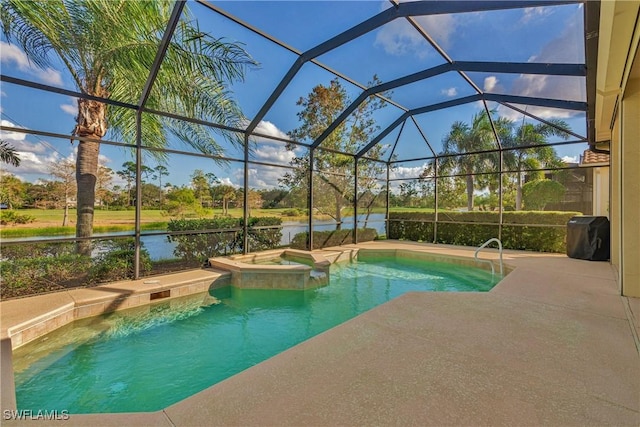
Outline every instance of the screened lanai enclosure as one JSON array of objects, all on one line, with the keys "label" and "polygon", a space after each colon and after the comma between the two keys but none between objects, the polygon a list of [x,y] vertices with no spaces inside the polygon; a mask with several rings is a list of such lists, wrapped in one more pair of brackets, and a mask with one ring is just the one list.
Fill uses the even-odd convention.
[{"label": "screened lanai enclosure", "polygon": [[24,2],[6,0],[2,5],[2,298],[199,267],[210,257],[282,247],[312,249],[384,238],[473,246],[497,236],[506,248],[564,253],[567,220],[575,215],[607,215],[608,156],[596,149],[593,128],[599,1],[284,1],[56,1]]}]

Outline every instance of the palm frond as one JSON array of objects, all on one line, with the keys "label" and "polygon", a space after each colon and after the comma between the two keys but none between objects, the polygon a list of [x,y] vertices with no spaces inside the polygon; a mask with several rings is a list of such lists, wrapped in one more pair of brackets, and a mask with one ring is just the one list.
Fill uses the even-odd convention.
[{"label": "palm frond", "polygon": [[[52,55],[57,55],[69,70],[80,90],[93,95],[108,96],[117,100],[135,104],[139,99],[173,8],[173,2],[168,0],[88,0],[84,1],[56,0],[41,1],[5,0],[0,7],[0,18],[3,32],[9,41],[15,41],[35,64],[41,67],[50,67]],[[147,104],[151,108],[241,129],[246,120],[234,99],[229,84],[235,81],[242,81],[247,68],[257,64],[240,45],[202,32],[186,10],[173,36]],[[215,142],[213,134],[202,128],[145,114],[142,119],[143,137],[146,145],[159,148],[166,143],[169,134],[175,135],[198,150],[220,156],[221,147]],[[108,107],[107,121],[110,132],[126,141],[135,141],[135,113],[120,108]],[[236,135],[224,135],[236,146],[241,147],[244,140]]]},{"label": "palm frond", "polygon": [[19,156],[14,147],[13,147],[6,141],[0,139],[0,161],[16,167],[20,166],[21,160]]}]

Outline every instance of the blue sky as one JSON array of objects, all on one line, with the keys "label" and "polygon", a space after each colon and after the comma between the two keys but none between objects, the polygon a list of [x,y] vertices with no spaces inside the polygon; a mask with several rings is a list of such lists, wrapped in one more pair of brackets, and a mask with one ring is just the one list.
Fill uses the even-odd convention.
[{"label": "blue sky", "polygon": [[[579,63],[584,61],[582,5],[560,6],[420,17],[415,19],[454,60]],[[212,3],[278,39],[297,51],[303,52],[391,6],[389,2],[369,1],[320,2],[316,1],[221,1]],[[406,20],[396,20],[317,58],[322,63],[365,86],[375,73],[384,82],[444,63],[443,59]],[[232,85],[235,96],[245,115],[251,120],[296,59],[295,55],[196,3],[188,2],[193,17],[202,29],[214,36],[241,43],[261,65],[249,71],[244,82]],[[75,100],[67,96],[46,93],[2,83],[1,93],[2,125],[69,134],[74,126]],[[481,73],[468,73],[469,77],[482,91],[585,101],[583,78]],[[298,126],[296,101],[309,93],[315,85],[328,83],[335,76],[315,64],[307,63],[302,68],[258,126],[260,133],[282,137]],[[2,138],[12,143],[19,151],[24,163],[18,168],[2,167],[24,180],[33,182],[47,176],[48,163],[75,156],[70,140],[2,132]],[[448,73],[392,91],[391,99],[410,109],[473,94],[473,89],[456,73]],[[29,63],[22,51],[2,39],[0,47],[2,74],[74,90],[72,80],[62,67],[41,70]],[[194,169],[213,171],[223,182],[242,186],[242,164],[233,162],[221,167],[211,160],[181,156],[170,156],[171,175],[163,181],[185,185]],[[435,150],[440,150],[442,139],[455,120],[469,121],[483,107],[478,102],[417,116],[416,121]],[[406,125],[396,150],[397,157],[409,159],[431,154],[412,123]],[[283,145],[260,139],[252,159],[286,165],[295,154],[284,150]],[[585,135],[585,114],[568,111],[517,106],[543,118],[560,118],[567,121],[576,133]],[[277,185],[277,179],[286,171],[262,166],[250,170],[250,185],[255,188],[268,188]],[[131,151],[102,144],[101,163],[119,171],[124,161],[133,160]],[[403,113],[390,104],[375,115],[382,130]],[[556,148],[560,156],[576,161],[587,145],[583,143]],[[399,165],[394,177],[417,176],[423,161]],[[516,111],[497,105],[488,106],[519,123],[524,117]],[[348,82],[342,81],[352,99],[362,90]],[[397,130],[382,141],[393,146]],[[237,157],[241,153],[230,148],[229,157]]]}]

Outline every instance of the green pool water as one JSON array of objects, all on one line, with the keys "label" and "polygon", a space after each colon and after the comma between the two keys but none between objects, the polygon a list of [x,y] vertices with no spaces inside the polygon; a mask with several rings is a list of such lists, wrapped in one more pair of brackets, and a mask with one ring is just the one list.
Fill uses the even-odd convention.
[{"label": "green pool water", "polygon": [[331,267],[330,285],[310,291],[246,290],[229,287],[202,294],[74,322],[14,351],[14,365],[18,410],[66,410],[70,413],[125,412],[156,411],[175,403],[374,307],[409,291],[489,291],[500,279],[483,270],[449,264],[389,258],[364,258],[355,263],[336,264]]}]

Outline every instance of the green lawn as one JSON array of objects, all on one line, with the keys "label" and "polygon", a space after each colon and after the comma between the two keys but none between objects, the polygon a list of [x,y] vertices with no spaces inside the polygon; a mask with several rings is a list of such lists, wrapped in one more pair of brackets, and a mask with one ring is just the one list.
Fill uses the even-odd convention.
[{"label": "green lawn", "polygon": [[[13,238],[47,236],[71,236],[75,235],[76,211],[73,209],[69,211],[69,224],[65,227],[61,227],[64,213],[62,209],[21,209],[14,211],[20,215],[27,215],[34,218],[33,222],[18,225],[10,224],[3,225],[0,229],[0,238]],[[99,233],[126,231],[133,231],[135,222],[135,210],[96,210],[94,216],[94,232]],[[166,229],[167,222],[178,217],[169,215],[167,211],[154,209],[141,210],[141,226],[143,230],[158,230]],[[308,216],[290,216],[291,209],[280,208],[278,209],[251,209],[250,217],[279,217],[286,221],[308,221]],[[202,214],[186,213],[185,218],[213,217],[222,215],[222,209],[205,209]],[[432,209],[418,208],[390,208],[395,212],[432,212]],[[229,217],[243,217],[243,208],[233,208],[228,210]],[[343,217],[353,215],[353,209],[343,209]],[[384,208],[374,208],[372,213],[385,213]],[[323,215],[314,215],[315,219]],[[359,213],[364,213],[363,208]]]},{"label": "green lawn", "polygon": [[[3,225],[0,229],[0,238],[12,238],[46,236],[73,236],[75,232],[76,210],[69,210],[69,223],[67,227],[62,227],[64,213],[62,209],[45,210],[41,209],[21,209],[14,211],[20,215],[26,215],[34,218],[32,222],[18,225],[10,224]],[[135,210],[96,210],[94,216],[94,232],[99,233],[125,231],[133,231],[135,222]],[[168,221],[179,218],[169,215],[165,210],[141,210],[141,226],[143,230],[157,229],[166,229]],[[284,216],[283,213],[289,209],[251,209],[251,217],[264,217],[268,216],[279,217],[289,221],[306,221],[306,216]],[[186,214],[185,218],[212,217],[222,215],[222,209],[207,209],[199,216],[195,212]],[[232,217],[243,217],[243,208],[229,209],[228,215]]]}]

